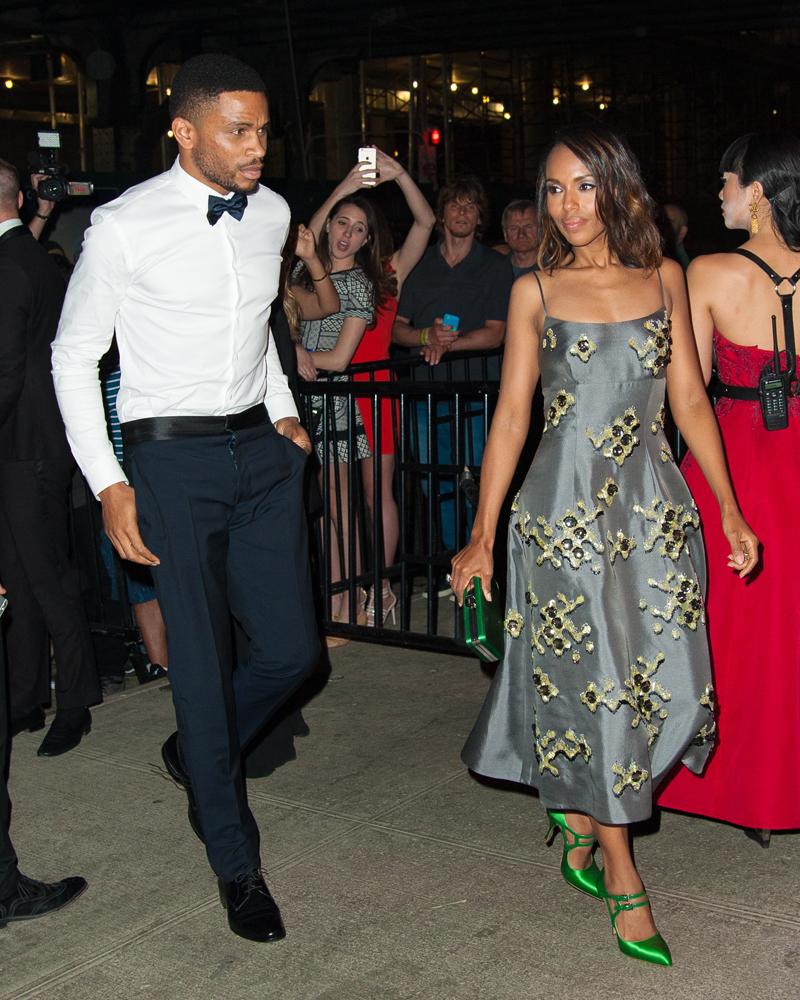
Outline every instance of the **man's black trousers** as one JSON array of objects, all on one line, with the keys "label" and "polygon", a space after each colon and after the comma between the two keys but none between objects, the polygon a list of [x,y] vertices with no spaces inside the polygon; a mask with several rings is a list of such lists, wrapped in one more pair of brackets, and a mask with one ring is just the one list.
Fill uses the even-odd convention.
[{"label": "man's black trousers", "polygon": [[101,695],[92,642],[81,597],[77,568],[70,555],[69,524],[69,493],[74,467],[69,461],[41,460],[0,463],[0,579],[7,590],[9,603],[4,622],[9,684],[9,706],[12,720],[51,700],[49,655],[51,639],[56,663],[56,702],[59,709],[78,708],[100,702]]},{"label": "man's black trousers", "polygon": [[[320,648],[312,600],[302,488],[306,457],[302,450],[268,425],[201,437],[183,437],[126,444],[126,458],[143,541],[161,561],[152,573],[167,630],[170,678],[183,760],[189,772],[211,867],[225,881],[260,867],[258,828],[247,804],[240,752],[315,664]],[[249,659],[234,670],[231,614],[240,624],[250,640]]]}]

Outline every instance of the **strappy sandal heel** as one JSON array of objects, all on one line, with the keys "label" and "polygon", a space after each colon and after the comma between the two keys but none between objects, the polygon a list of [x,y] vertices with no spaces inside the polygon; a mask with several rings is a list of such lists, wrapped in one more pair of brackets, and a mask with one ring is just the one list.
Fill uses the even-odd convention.
[{"label": "strappy sandal heel", "polygon": [[624,955],[654,964],[669,966],[673,964],[669,947],[660,932],[640,941],[629,941],[621,937],[617,930],[616,923],[620,913],[649,905],[649,901],[646,891],[629,894],[612,894],[605,891],[604,880],[601,872],[600,885],[611,919],[612,929],[617,941],[619,949]]},{"label": "strappy sandal heel", "polygon": [[588,867],[581,869],[572,868],[568,861],[569,854],[576,848],[592,847],[595,843],[594,835],[581,834],[571,829],[567,823],[565,813],[547,810],[551,825],[546,838],[546,843],[550,846],[560,830],[563,840],[563,850],[561,864],[561,874],[569,885],[597,899],[603,899],[602,874],[593,856]]}]

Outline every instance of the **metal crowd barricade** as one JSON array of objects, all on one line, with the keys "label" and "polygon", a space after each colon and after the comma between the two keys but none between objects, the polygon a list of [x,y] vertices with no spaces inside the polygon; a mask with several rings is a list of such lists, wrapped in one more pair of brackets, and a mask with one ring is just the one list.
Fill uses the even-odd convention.
[{"label": "metal crowd barricade", "polygon": [[[317,430],[316,464],[321,483],[324,513],[313,522],[312,549],[322,628],[328,634],[388,644],[451,652],[465,652],[460,612],[445,582],[452,555],[467,542],[476,503],[480,459],[499,390],[499,350],[490,353],[462,352],[450,362],[446,357],[434,371],[420,359],[376,362],[350,367],[344,380],[321,377],[316,382],[300,382],[305,426]],[[384,400],[391,400],[396,456],[394,486],[399,512],[399,544],[393,564],[384,566],[382,517],[382,456],[378,446],[373,453],[372,484],[376,517],[370,521],[362,487],[361,461],[320,461],[320,456],[336,454],[336,414],[345,415],[347,452],[356,455],[358,400],[371,402],[373,442],[382,442]],[[385,580],[395,589],[399,619],[397,626],[382,622],[381,596]],[[482,378],[459,382],[450,377],[453,367],[477,361]],[[370,588],[375,596],[375,622],[372,627],[359,623],[359,611]],[[343,595],[349,610],[345,621],[333,619],[332,606],[337,595]],[[355,381],[353,375],[388,371],[395,377],[391,380]],[[443,538],[442,512],[452,510],[451,539]],[[343,572],[335,574],[336,555]]]}]

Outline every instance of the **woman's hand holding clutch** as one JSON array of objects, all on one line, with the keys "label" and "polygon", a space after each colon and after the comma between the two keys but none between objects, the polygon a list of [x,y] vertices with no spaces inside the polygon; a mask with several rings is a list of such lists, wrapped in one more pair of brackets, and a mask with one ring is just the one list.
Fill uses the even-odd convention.
[{"label": "woman's hand holding clutch", "polygon": [[492,545],[480,539],[474,539],[452,558],[451,587],[459,606],[463,603],[464,592],[471,585],[474,577],[480,577],[482,591],[487,601],[491,602],[491,585],[493,570],[493,560]]}]

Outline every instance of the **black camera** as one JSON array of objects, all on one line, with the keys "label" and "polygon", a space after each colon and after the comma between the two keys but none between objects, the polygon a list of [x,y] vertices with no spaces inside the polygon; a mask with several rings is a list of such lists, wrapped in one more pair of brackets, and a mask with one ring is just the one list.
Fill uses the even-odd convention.
[{"label": "black camera", "polygon": [[59,132],[55,131],[38,131],[38,150],[29,156],[29,163],[32,173],[46,175],[39,182],[34,192],[38,198],[48,201],[59,202],[70,196],[87,196],[93,193],[93,185],[89,182],[74,182],[68,180],[68,167],[58,161],[58,154],[61,145]]}]

